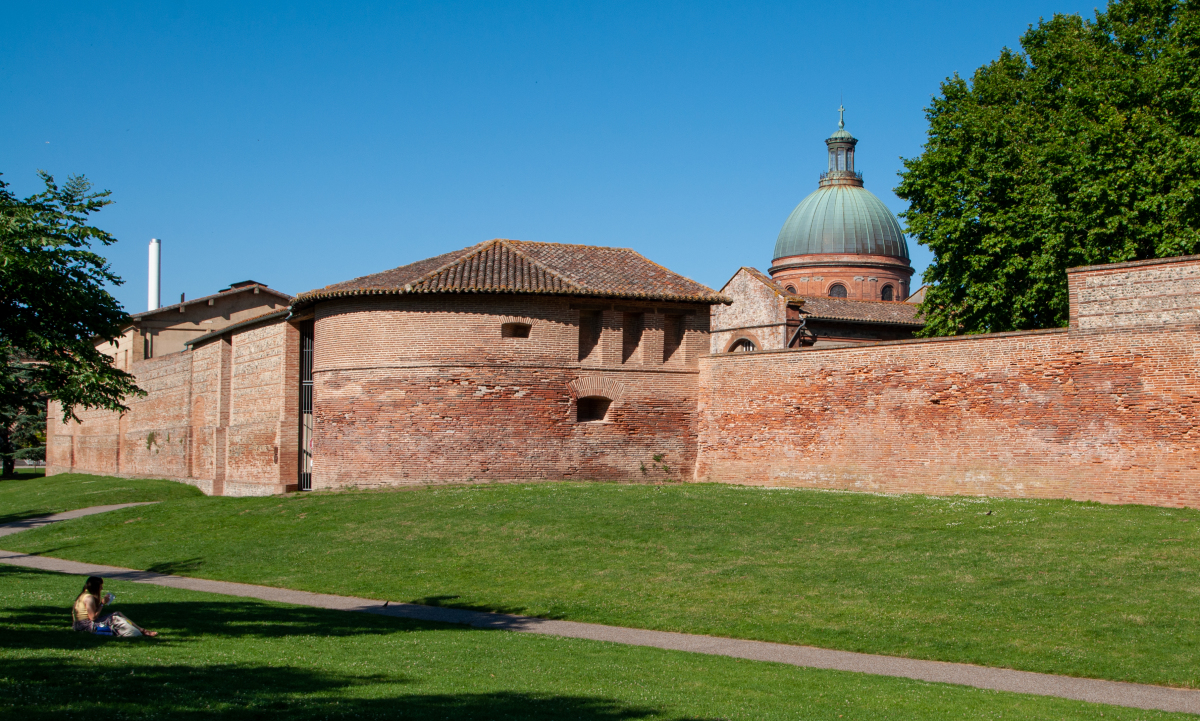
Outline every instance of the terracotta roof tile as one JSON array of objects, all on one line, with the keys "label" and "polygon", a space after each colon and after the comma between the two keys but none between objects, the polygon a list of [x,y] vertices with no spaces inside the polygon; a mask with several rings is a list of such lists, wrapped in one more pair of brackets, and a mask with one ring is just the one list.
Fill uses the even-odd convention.
[{"label": "terracotta roof tile", "polygon": [[299,295],[293,304],[293,311],[324,298],[381,293],[522,293],[612,297],[716,303],[729,303],[729,299],[705,286],[675,273],[629,249],[497,239],[390,270],[335,284]]},{"label": "terracotta roof tile", "polygon": [[796,296],[803,299],[801,313],[810,319],[819,320],[839,320],[915,326],[919,327],[924,325],[924,321],[919,318],[917,305],[900,301],[872,301],[835,298],[820,296]]},{"label": "terracotta roof tile", "polygon": [[889,301],[871,301],[790,294],[770,276],[752,267],[742,267],[744,271],[790,301],[801,305],[801,313],[807,317],[816,320],[837,320],[918,326],[923,326],[925,322],[918,318],[916,303]]}]

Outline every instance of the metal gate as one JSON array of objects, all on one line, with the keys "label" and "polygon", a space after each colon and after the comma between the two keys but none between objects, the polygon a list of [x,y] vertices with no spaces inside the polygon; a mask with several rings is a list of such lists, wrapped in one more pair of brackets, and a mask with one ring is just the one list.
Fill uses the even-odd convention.
[{"label": "metal gate", "polygon": [[300,329],[300,416],[301,420],[300,439],[300,455],[298,488],[302,491],[312,490],[313,439],[313,323],[308,321]]}]

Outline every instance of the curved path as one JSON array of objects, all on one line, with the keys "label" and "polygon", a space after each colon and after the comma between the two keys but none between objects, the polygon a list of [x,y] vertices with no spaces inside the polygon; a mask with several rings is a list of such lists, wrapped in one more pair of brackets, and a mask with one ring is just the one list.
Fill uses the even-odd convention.
[{"label": "curved path", "polygon": [[[161,574],[144,571],[64,560],[0,550],[0,563],[76,575],[97,575],[112,579],[335,610],[365,612],[395,617],[467,625],[475,627],[559,636],[779,663],[805,667],[864,673],[970,686],[985,689],[1049,696],[1119,706],[1200,714],[1200,690],[1185,689],[1053,675],[965,664],[903,658],[765,642],[620,627],[400,603]],[[94,507],[0,526],[0,537],[58,521],[144,504],[136,503]]]}]

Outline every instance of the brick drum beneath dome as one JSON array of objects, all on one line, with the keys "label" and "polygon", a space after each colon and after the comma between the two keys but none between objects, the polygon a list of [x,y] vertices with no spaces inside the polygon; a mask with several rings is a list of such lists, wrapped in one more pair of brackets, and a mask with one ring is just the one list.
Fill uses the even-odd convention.
[{"label": "brick drum beneath dome", "polygon": [[[910,293],[910,281],[913,271],[908,262],[890,256],[831,254],[814,254],[778,258],[773,262],[770,271],[775,281],[793,294],[805,296],[825,296],[844,297],[855,300],[904,300]],[[835,286],[840,286],[846,290],[846,296],[838,295]]]}]

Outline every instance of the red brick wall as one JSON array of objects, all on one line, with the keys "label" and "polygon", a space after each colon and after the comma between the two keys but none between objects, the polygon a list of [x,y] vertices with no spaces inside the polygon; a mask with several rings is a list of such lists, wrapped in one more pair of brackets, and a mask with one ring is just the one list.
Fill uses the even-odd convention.
[{"label": "red brick wall", "polygon": [[1068,276],[1071,299],[1071,329],[886,343],[858,347],[713,356],[702,360],[697,479],[738,483],[897,492],[1046,497],[1200,507],[1200,256],[1072,269]]},{"label": "red brick wall", "polygon": [[260,495],[278,492],[295,483],[296,427],[296,330],[286,323],[276,320],[229,332],[228,337],[205,343],[195,349],[132,363],[132,371],[147,397],[126,399],[131,411],[122,415],[104,411],[77,411],[82,423],[62,423],[58,404],[51,404],[48,425],[47,474],[83,472],[134,477],[168,478],[192,483],[208,493],[228,495]]},{"label": "red brick wall", "polygon": [[[590,303],[535,296],[425,297],[383,296],[321,302],[316,308],[314,383],[315,431],[313,485],[317,488],[486,480],[579,479],[660,479],[693,473],[697,358],[707,351],[708,308],[660,304]],[[578,360],[579,312],[593,307],[602,309],[602,334],[597,348],[582,362]],[[603,393],[614,399],[607,423],[574,423],[574,397]],[[688,309],[682,348],[663,363],[663,314]],[[641,349],[622,364],[623,318],[644,312]],[[531,324],[530,338],[501,338],[501,325],[507,321]]]},{"label": "red brick wall", "polygon": [[1054,331],[900,342],[867,347],[717,356],[702,360],[698,479],[736,483],[918,493],[1046,497],[1200,507],[1200,380],[1197,376],[1200,336],[1194,326],[1161,326],[1140,331],[1115,333]]},{"label": "red brick wall", "polygon": [[[315,308],[315,488],[484,480],[692,478],[727,482],[902,492],[1049,497],[1200,507],[1200,427],[1200,347],[1200,257],[1072,270],[1072,329],[900,342],[831,349],[783,350],[708,356],[708,307],[526,296],[374,296],[323,301]],[[278,319],[243,328],[188,352],[133,363],[133,370],[150,397],[130,400],[131,413],[80,412],[83,424],[61,424],[53,404],[48,429],[48,473],[77,471],[183,479],[210,492],[241,495],[277,492],[296,483],[298,333]],[[575,423],[576,398],[596,395],[614,399],[603,423]],[[580,313],[598,311],[602,334],[594,350],[579,360]],[[679,314],[684,324],[683,345],[664,362],[666,314]],[[641,346],[628,354],[622,323],[640,313]],[[500,327],[512,321],[531,325],[529,338],[503,338]]]},{"label": "red brick wall", "polygon": [[[254,495],[277,492],[276,485],[282,482],[295,485],[295,452],[296,434],[294,402],[285,404],[292,409],[289,423],[284,416],[285,396],[289,402],[298,394],[297,375],[285,373],[286,354],[290,351],[294,363],[299,351],[286,341],[297,332],[288,323],[274,323],[232,334],[229,413],[225,487],[226,495]],[[291,476],[282,476],[289,467]]]}]

